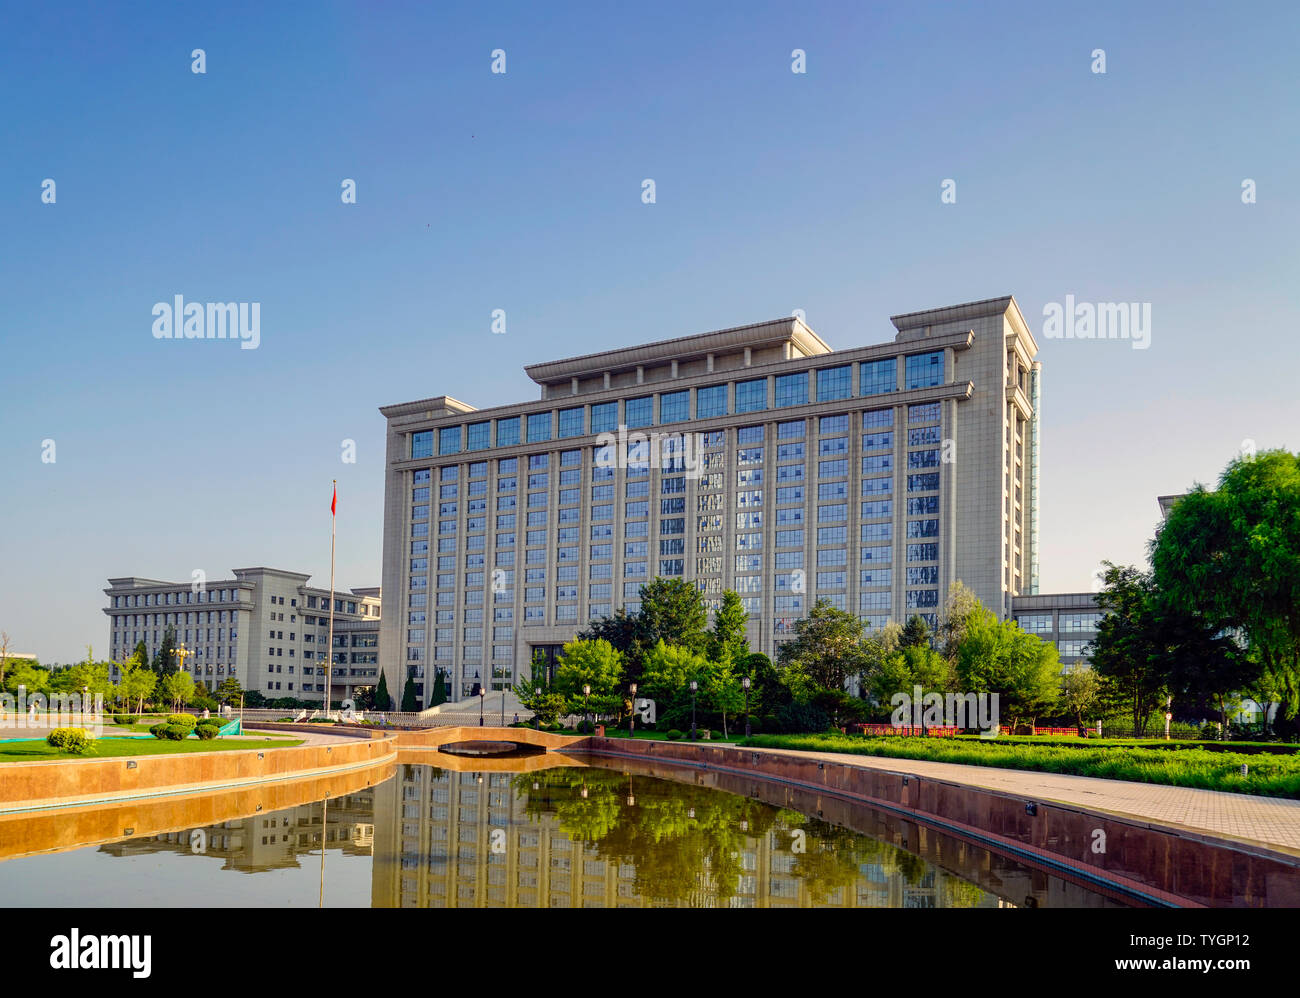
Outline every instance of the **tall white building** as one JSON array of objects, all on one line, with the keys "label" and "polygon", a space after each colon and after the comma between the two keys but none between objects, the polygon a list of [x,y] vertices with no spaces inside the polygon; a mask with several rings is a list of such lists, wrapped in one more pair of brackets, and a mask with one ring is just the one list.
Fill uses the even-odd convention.
[{"label": "tall white building", "polygon": [[410,674],[427,698],[436,668],[446,674],[452,699],[465,698],[478,682],[500,690],[523,674],[535,650],[550,654],[594,618],[638,605],[638,587],[656,576],[689,579],[715,604],[724,588],[738,591],[750,615],[750,647],[771,654],[815,599],[823,597],[874,627],[918,613],[935,620],[950,582],[961,579],[988,606],[1006,617],[1013,596],[1030,591],[1033,539],[1035,340],[1013,298],[1002,298],[894,316],[895,335],[888,341],[836,351],[795,317],[527,366],[541,398],[480,411],[447,395],[380,408],[388,421],[381,664],[395,692]]},{"label": "tall white building", "polygon": [[[211,690],[233,675],[245,690],[257,690],[270,699],[289,697],[308,700],[324,697],[330,590],[307,585],[310,575],[262,567],[233,570],[233,579],[201,583],[178,583],[134,577],[111,578],[107,590],[110,658],[117,663],[129,659],[139,641],[144,641],[151,659],[161,645],[168,625],[175,628],[175,642],[191,651],[184,668]],[[380,600],[379,588],[335,590],[334,659],[331,678],[331,699],[348,698],[355,687],[377,685]]]}]

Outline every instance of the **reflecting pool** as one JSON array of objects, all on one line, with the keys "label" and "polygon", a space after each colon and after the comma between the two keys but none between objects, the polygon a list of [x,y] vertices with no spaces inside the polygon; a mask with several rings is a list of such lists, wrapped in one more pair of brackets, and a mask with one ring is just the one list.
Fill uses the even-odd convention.
[{"label": "reflecting pool", "polygon": [[27,856],[11,848],[0,863],[0,895],[8,906],[170,906],[197,895],[213,906],[330,907],[902,907],[1119,906],[1122,901],[891,814],[781,785],[637,763],[631,769],[533,762],[527,772],[510,772],[429,751],[430,764],[392,764],[374,786],[324,787],[320,798],[273,810],[251,796],[235,805],[250,813],[231,817],[210,799],[190,815],[175,808],[153,815],[124,807],[94,816],[112,835],[79,839],[93,844]]}]

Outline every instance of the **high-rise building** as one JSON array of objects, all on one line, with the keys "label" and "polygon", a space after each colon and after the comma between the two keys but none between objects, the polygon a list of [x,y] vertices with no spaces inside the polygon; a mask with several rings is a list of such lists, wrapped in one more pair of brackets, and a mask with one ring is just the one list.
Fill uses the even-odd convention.
[{"label": "high-rise building", "polygon": [[[330,590],[306,585],[311,575],[262,567],[233,570],[233,579],[221,581],[170,582],[134,577],[109,578],[107,614],[110,618],[109,655],[115,663],[129,659],[142,639],[151,658],[161,646],[168,625],[174,628],[176,645],[184,644],[189,653],[183,667],[211,691],[232,675],[245,690],[257,690],[269,699],[289,698],[310,700],[324,697]],[[334,652],[330,683],[332,700],[347,699],[356,687],[376,685],[381,598],[378,587],[334,591]]]},{"label": "high-rise building", "polygon": [[480,411],[447,395],[380,408],[388,420],[381,659],[391,689],[401,689],[409,674],[426,698],[436,669],[444,671],[452,699],[468,697],[478,683],[499,690],[518,680],[536,651],[549,654],[593,619],[639,605],[639,587],[656,576],[690,580],[713,606],[727,588],[739,593],[749,614],[750,647],[771,654],[818,597],[859,616],[872,628],[919,613],[935,624],[949,583],[960,579],[1002,617],[1031,582],[1035,448],[1030,445],[1037,342],[1010,296],[892,317],[896,335],[886,342],[834,351],[797,316],[528,366],[541,398]]}]

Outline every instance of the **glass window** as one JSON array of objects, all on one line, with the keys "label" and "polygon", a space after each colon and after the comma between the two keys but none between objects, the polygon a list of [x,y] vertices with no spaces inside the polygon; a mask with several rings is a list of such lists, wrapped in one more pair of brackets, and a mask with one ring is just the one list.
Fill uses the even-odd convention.
[{"label": "glass window", "polygon": [[431,457],[433,453],[433,431],[421,431],[411,434],[411,451],[410,456],[414,458]]},{"label": "glass window", "polygon": [[548,412],[528,414],[527,419],[527,441],[531,443],[551,440],[552,428],[552,414]]},{"label": "glass window", "polygon": [[879,361],[865,361],[861,364],[860,381],[860,394],[864,396],[894,392],[898,389],[897,374],[897,358],[889,358]]},{"label": "glass window", "polygon": [[459,453],[461,448],[461,426],[439,428],[438,451],[439,455],[446,455]]},{"label": "glass window", "polygon": [[934,352],[907,356],[905,368],[905,385],[908,390],[942,385],[943,381],[943,352]]},{"label": "glass window", "polygon": [[839,367],[819,369],[817,373],[817,400],[821,402],[848,398],[852,393],[852,387],[851,364]]},{"label": "glass window", "polygon": [[775,407],[783,407],[808,403],[809,373],[805,371],[782,375],[776,375],[775,380]]},{"label": "glass window", "polygon": [[497,419],[497,432],[496,445],[500,447],[517,445],[520,441],[520,417]]},{"label": "glass window", "polygon": [[696,419],[703,419],[727,414],[727,384],[696,389]]},{"label": "glass window", "polygon": [[618,404],[616,400],[610,402],[591,405],[591,432],[595,434],[616,431],[618,427]]},{"label": "glass window", "polygon": [[689,420],[689,390],[677,391],[679,392],[666,393],[660,396],[660,423],[668,423]]},{"label": "glass window", "polygon": [[481,421],[483,422],[472,423],[467,426],[466,450],[471,451],[485,449],[490,446],[490,421]]},{"label": "glass window", "polygon": [[908,423],[938,422],[940,418],[940,403],[927,403],[918,405],[912,405],[908,407]]},{"label": "glass window", "polygon": [[585,421],[583,406],[559,410],[559,419],[558,434],[560,438],[579,436],[583,434]]},{"label": "glass window", "polygon": [[628,399],[625,403],[625,425],[629,428],[635,428],[649,426],[653,421],[653,396],[647,396],[642,398]]},{"label": "glass window", "polygon": [[736,383],[736,413],[742,413],[765,410],[767,406],[767,378],[761,378]]}]

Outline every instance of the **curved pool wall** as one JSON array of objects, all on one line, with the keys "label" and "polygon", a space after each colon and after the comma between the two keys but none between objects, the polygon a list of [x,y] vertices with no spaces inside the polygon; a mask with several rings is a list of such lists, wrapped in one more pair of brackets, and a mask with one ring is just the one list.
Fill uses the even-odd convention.
[{"label": "curved pool wall", "polygon": [[[705,771],[712,776],[750,777],[751,785],[738,791],[748,796],[762,793],[762,780],[813,794],[814,814],[840,802],[854,808],[874,808],[910,818],[1086,884],[1093,890],[1115,890],[1140,903],[1174,906],[1246,907],[1300,907],[1300,858],[1251,844],[1042,799],[1032,799],[908,773],[902,759],[896,772],[811,757],[731,747],[623,739],[576,738],[566,751],[588,753],[597,759],[652,761],[664,767]],[[1094,842],[1104,841],[1104,852],[1094,852]]]}]

